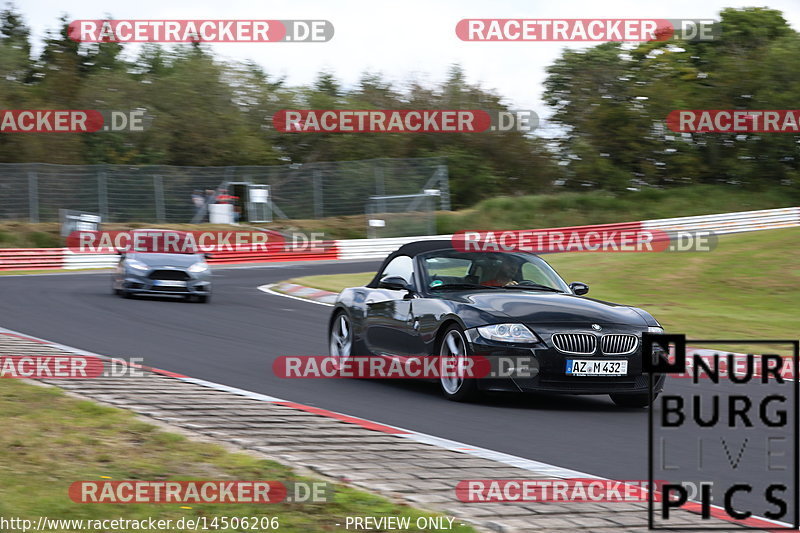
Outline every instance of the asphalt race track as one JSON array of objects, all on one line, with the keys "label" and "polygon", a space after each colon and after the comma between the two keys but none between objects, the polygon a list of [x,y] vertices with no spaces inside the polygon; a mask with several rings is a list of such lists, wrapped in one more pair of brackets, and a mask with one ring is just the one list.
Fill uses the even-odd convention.
[{"label": "asphalt race track", "polygon": [[[273,264],[264,267],[215,269],[214,293],[210,304],[187,303],[179,300],[144,298],[124,299],[112,296],[108,272],[36,276],[0,276],[0,326],[101,354],[120,357],[142,357],[146,365],[434,435],[612,479],[647,479],[647,411],[619,409],[605,396],[504,395],[489,397],[476,404],[460,404],[444,400],[433,383],[335,379],[281,379],[272,375],[271,362],[280,355],[327,355],[326,325],[330,312],[328,307],[267,294],[256,289],[260,285],[305,275],[373,271],[379,263],[342,262],[325,264]],[[761,462],[751,461],[737,470],[708,467],[708,477],[728,485],[736,481],[759,480],[765,483],[770,477]],[[735,501],[750,504],[755,516],[775,507],[765,503],[762,495],[741,496]],[[697,454],[691,437],[674,450],[676,454]],[[761,453],[764,443],[754,443],[744,453]],[[673,379],[667,388],[687,386]],[[737,452],[741,442],[728,442]],[[714,452],[726,461],[719,449]]]}]

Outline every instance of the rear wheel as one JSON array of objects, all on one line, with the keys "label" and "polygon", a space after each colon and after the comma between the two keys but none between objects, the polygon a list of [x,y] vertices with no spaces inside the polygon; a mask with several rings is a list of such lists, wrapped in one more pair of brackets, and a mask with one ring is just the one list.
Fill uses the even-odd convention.
[{"label": "rear wheel", "polygon": [[451,325],[442,336],[439,347],[440,365],[440,385],[443,393],[446,398],[453,401],[468,401],[477,397],[478,391],[476,380],[465,378],[463,374],[469,354],[469,349],[462,330],[458,325]]},{"label": "rear wheel", "polygon": [[[650,406],[650,400],[649,393],[640,393],[638,394],[610,394],[611,399],[618,407],[642,408]],[[657,393],[653,398],[657,397]]]}]

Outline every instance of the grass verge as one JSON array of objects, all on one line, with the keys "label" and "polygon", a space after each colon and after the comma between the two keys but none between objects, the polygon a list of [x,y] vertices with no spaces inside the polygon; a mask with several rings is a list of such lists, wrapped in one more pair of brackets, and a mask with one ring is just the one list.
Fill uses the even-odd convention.
[{"label": "grass verge", "polygon": [[[105,519],[116,518],[139,519],[172,519],[223,516],[233,517],[278,516],[280,521],[280,531],[301,532],[328,532],[337,530],[336,523],[343,523],[344,516],[409,516],[414,521],[417,517],[431,515],[368,493],[337,485],[333,502],[312,504],[233,504],[211,505],[135,504],[76,504],[69,499],[67,491],[72,482],[82,480],[99,480],[104,477],[116,480],[273,480],[288,481],[301,479],[286,466],[242,453],[232,453],[217,445],[192,441],[181,435],[162,431],[154,426],[140,421],[130,412],[68,397],[58,388],[40,387],[10,379],[0,380],[0,422],[3,428],[0,440],[0,516],[31,519],[35,525],[39,516],[61,519]],[[458,526],[456,532],[470,532],[471,528]],[[62,532],[79,531],[63,527]]]},{"label": "grass verge", "polygon": [[472,208],[450,213],[440,213],[437,219],[437,231],[443,235],[462,230],[534,229],[633,221],[796,206],[800,204],[800,191],[789,188],[775,188],[762,191],[749,191],[728,186],[695,185],[668,189],[647,189],[639,191],[627,191],[616,194],[602,191],[580,192],[568,192],[559,194],[493,198],[482,201]]}]

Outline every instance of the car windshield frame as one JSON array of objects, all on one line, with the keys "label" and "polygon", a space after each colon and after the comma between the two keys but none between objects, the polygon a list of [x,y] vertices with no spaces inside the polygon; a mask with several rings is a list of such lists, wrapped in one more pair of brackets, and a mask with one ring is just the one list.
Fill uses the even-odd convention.
[{"label": "car windshield frame", "polygon": [[[530,263],[541,270],[550,283],[542,284],[551,287],[553,291],[524,284],[496,286],[470,282],[463,279],[454,283],[452,290],[514,290],[556,294],[557,293],[573,294],[566,282],[550,264],[538,255],[526,252],[465,252],[454,250],[436,250],[419,254],[415,257],[417,266],[415,274],[418,279],[418,284],[423,291],[428,294],[440,294],[446,291],[448,284],[431,287],[431,284],[434,280],[429,271],[426,261],[436,257],[462,258],[466,259],[470,256],[479,256],[487,261],[497,260],[517,263],[520,274],[524,263]],[[461,287],[457,286],[458,282],[466,285]],[[527,280],[538,283],[542,281]]]}]

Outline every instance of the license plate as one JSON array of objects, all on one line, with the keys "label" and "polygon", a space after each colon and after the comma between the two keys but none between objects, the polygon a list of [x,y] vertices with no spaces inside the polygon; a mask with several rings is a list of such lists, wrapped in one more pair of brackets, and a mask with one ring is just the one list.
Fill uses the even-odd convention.
[{"label": "license plate", "polygon": [[580,360],[568,359],[566,362],[566,374],[577,376],[622,376],[627,375],[627,360]]},{"label": "license plate", "polygon": [[186,287],[186,281],[169,280],[156,280],[153,285],[164,287]]}]

